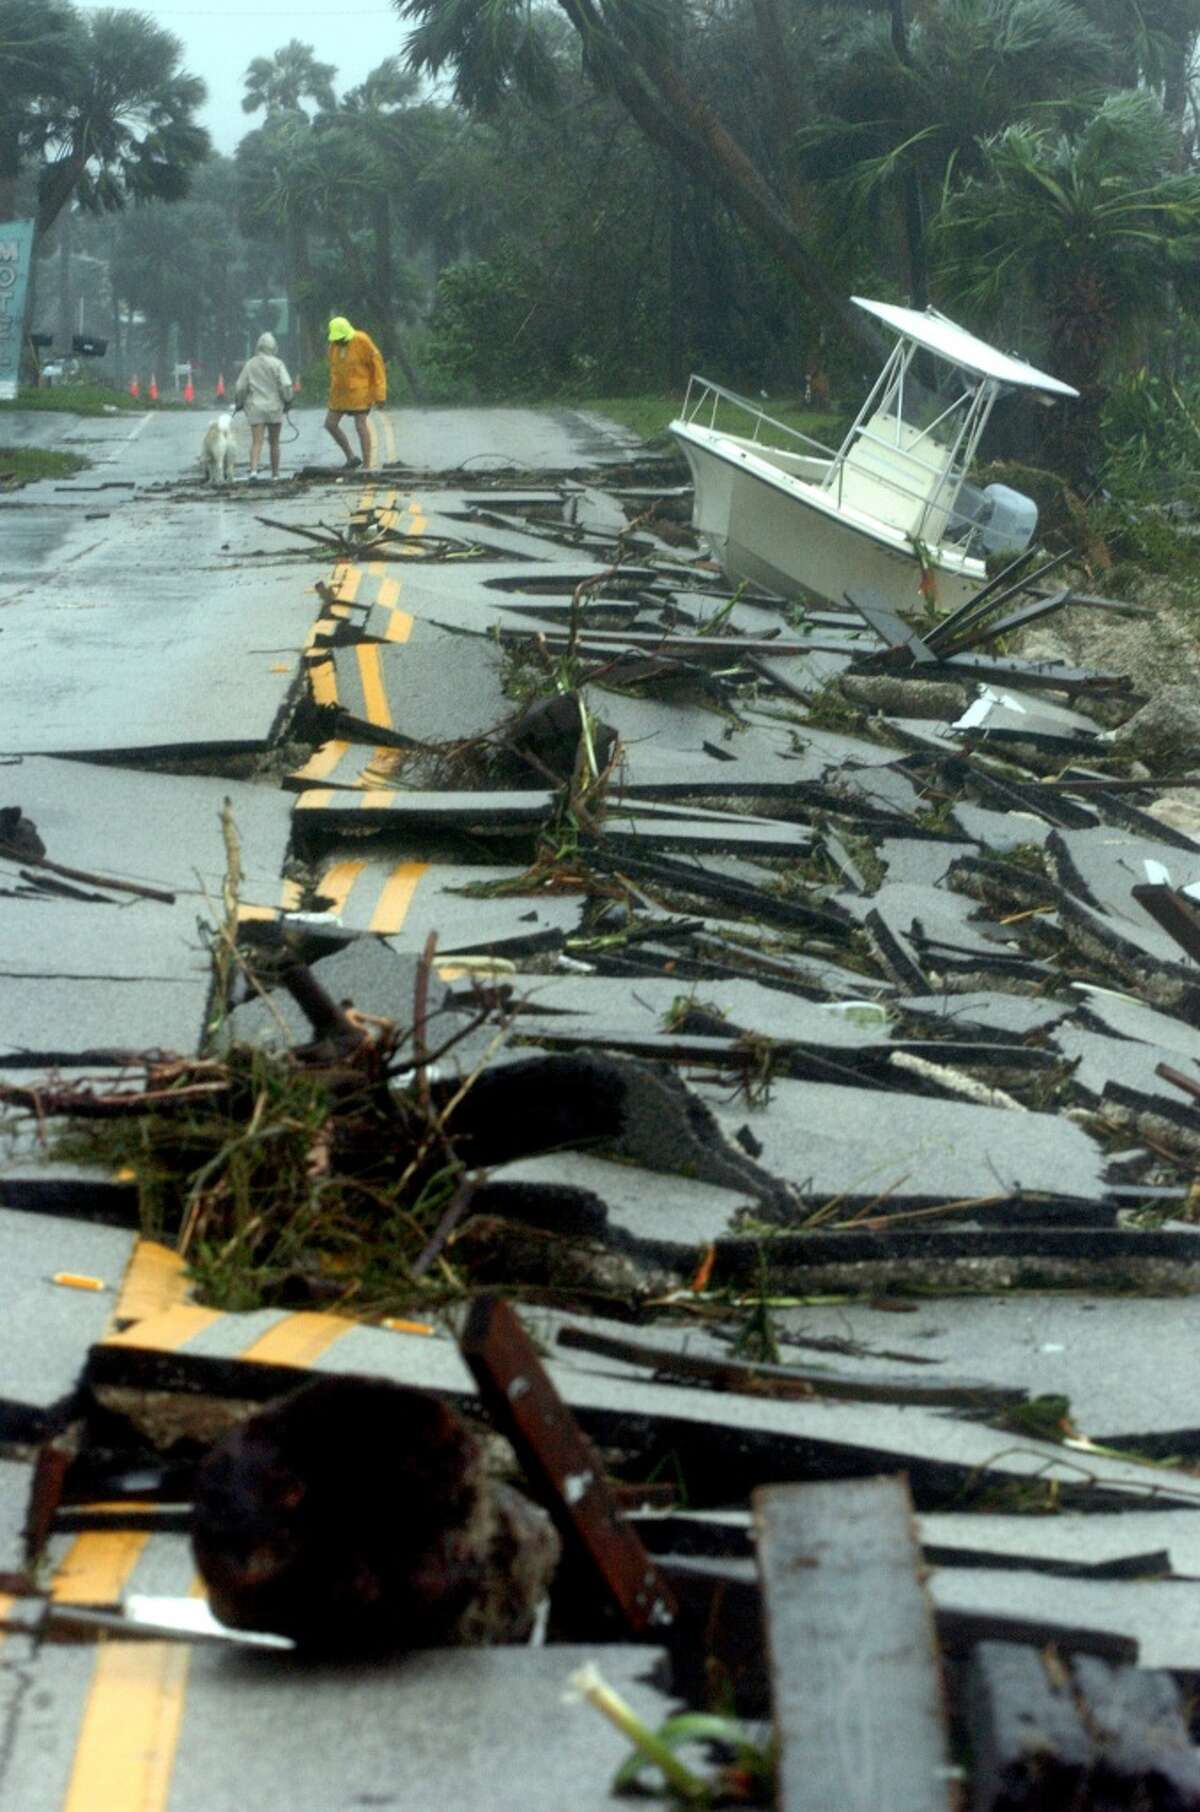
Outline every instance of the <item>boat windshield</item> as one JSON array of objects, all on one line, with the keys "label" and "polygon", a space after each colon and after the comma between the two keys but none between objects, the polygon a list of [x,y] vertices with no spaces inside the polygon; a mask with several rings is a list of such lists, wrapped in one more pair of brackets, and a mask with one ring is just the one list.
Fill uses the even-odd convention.
[{"label": "boat windshield", "polygon": [[942,380],[934,387],[921,381],[910,367],[904,374],[902,382],[896,388],[894,412],[896,418],[950,457],[956,452],[966,412],[975,396],[977,388],[962,373],[950,368],[929,374]]},{"label": "boat windshield", "polygon": [[909,537],[934,544],[940,542],[998,387],[934,357],[911,342],[901,342],[895,349],[824,481],[841,505],[899,529]]}]

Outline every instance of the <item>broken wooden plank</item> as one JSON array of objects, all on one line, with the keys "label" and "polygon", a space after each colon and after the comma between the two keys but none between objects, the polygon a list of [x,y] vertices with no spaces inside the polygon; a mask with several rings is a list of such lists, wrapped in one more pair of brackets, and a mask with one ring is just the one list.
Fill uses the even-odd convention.
[{"label": "broken wooden plank", "polygon": [[953,1804],[944,1710],[932,1612],[924,1591],[907,1483],[900,1477],[760,1489],[753,1494],[772,1679],[778,1758],[777,1804],[781,1812],[931,1812]]},{"label": "broken wooden plank", "polygon": [[981,648],[1006,634],[1016,632],[1049,615],[1055,614],[1075,599],[1075,594],[1069,586],[1041,596],[1004,616],[994,618],[976,632],[970,632],[950,643],[939,645],[939,651],[944,658],[975,648]]},{"label": "broken wooden plank", "polygon": [[1014,598],[1032,591],[1037,581],[1046,577],[1071,557],[1070,551],[1054,556],[1035,571],[1029,570],[1037,549],[1027,547],[1001,571],[988,580],[970,599],[937,622],[927,633],[928,644],[937,651],[952,641],[969,645],[973,637],[973,626]]},{"label": "broken wooden plank", "polygon": [[866,590],[844,593],[847,602],[884,643],[884,651],[889,658],[905,655],[915,664],[924,665],[932,662],[937,658],[929,644],[889,606],[885,598],[873,591]]},{"label": "broken wooden plank", "polygon": [[[568,629],[548,626],[538,634],[553,651],[573,643],[578,652],[614,654],[625,648],[665,655],[687,655],[694,661],[709,659],[721,666],[731,666],[741,657],[806,657],[815,652],[856,655],[864,651],[860,640],[821,641],[783,637],[713,636],[683,634],[670,631],[598,630],[585,628],[576,633]],[[501,623],[495,631],[501,643],[529,640],[529,630]]]},{"label": "broken wooden plank", "polygon": [[514,1310],[497,1296],[476,1297],[467,1315],[461,1342],[462,1352],[498,1429],[512,1442],[533,1488],[538,1491],[570,1549],[583,1562],[631,1633],[670,1629],[678,1611],[672,1591],[616,1502],[606,1480],[603,1462],[554,1388]]},{"label": "broken wooden plank", "polygon": [[1015,1615],[1003,1610],[975,1609],[939,1604],[936,1608],[936,1626],[942,1651],[945,1655],[966,1656],[983,1643],[1023,1645],[1039,1650],[1051,1646],[1067,1654],[1089,1654],[1117,1664],[1135,1665],[1140,1653],[1137,1639],[1117,1631],[1044,1618]]},{"label": "broken wooden plank", "polygon": [[1192,960],[1200,961],[1200,906],[1184,892],[1164,883],[1140,883],[1131,888],[1131,896]]}]

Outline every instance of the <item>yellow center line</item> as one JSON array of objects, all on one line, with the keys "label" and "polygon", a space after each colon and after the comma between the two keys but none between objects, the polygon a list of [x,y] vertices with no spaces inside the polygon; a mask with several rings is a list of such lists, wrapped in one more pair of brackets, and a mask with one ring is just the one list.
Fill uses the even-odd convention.
[{"label": "yellow center line", "polygon": [[313,662],[307,669],[309,682],[315,704],[319,706],[337,706],[338,700],[335,663],[330,659]]},{"label": "yellow center line", "polygon": [[404,764],[406,752],[395,748],[384,747],[374,749],[370,757],[356,778],[355,785],[367,791],[386,791],[388,785]]},{"label": "yellow center line", "polygon": [[330,1314],[302,1311],[290,1315],[263,1334],[238,1356],[243,1360],[299,1366],[307,1366],[358,1324]]},{"label": "yellow center line", "polygon": [[329,910],[340,914],[344,907],[356,880],[366,865],[365,860],[347,860],[334,865],[318,882],[317,891],[320,897],[330,902]]},{"label": "yellow center line", "polygon": [[369,931],[394,934],[400,930],[417,890],[420,880],[431,864],[424,862],[408,862],[397,866],[390,875],[381,892],[369,923]]},{"label": "yellow center line", "polygon": [[[424,534],[428,526],[428,518],[419,500],[410,500],[408,506],[408,519],[405,526],[405,533],[413,537],[418,537]],[[412,547],[406,548],[402,546],[400,552],[415,556],[418,550]]]},{"label": "yellow center line", "polygon": [[373,725],[389,729],[394,727],[380,663],[378,646],[372,644],[358,644],[354,650],[356,657],[363,691],[366,720]]},{"label": "yellow center line", "polygon": [[76,1537],[54,1574],[50,1591],[52,1602],[76,1605],[101,1606],[119,1605],[125,1585],[149,1539],[148,1532],[100,1530],[83,1532]]},{"label": "yellow center line", "polygon": [[188,1292],[187,1264],[176,1251],[158,1242],[140,1238],[135,1248],[122,1285],[113,1318],[118,1325],[136,1322],[165,1311],[185,1300]]},{"label": "yellow center line", "polygon": [[378,589],[377,600],[378,604],[386,608],[394,608],[398,605],[401,593],[401,582],[392,576],[382,579]]},{"label": "yellow center line", "polygon": [[316,810],[325,809],[334,798],[336,789],[332,788],[314,788],[303,791],[296,800],[295,810]]},{"label": "yellow center line", "polygon": [[221,1312],[187,1303],[181,1303],[115,1334],[106,1335],[103,1345],[128,1346],[165,1352],[178,1350],[194,1336],[221,1319]]},{"label": "yellow center line", "polygon": [[404,643],[409,640],[415,622],[411,615],[399,610],[392,610],[385,636],[387,643]]},{"label": "yellow center line", "polygon": [[190,1651],[187,1643],[132,1641],[101,1641],[98,1651],[62,1812],[160,1812],[167,1804],[184,1706]]},{"label": "yellow center line", "polygon": [[294,772],[292,778],[315,781],[327,779],[337,768],[350,746],[349,741],[333,739],[320,745],[306,763]]},{"label": "yellow center line", "polygon": [[336,586],[337,602],[351,604],[356,600],[364,577],[362,567],[354,563],[347,562],[334,571],[340,571],[341,577]]}]

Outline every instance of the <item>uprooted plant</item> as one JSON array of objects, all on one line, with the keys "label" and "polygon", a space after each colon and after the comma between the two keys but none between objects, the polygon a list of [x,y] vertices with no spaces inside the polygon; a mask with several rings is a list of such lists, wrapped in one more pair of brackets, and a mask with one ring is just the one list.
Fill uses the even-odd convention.
[{"label": "uprooted plant", "polygon": [[356,1013],[333,1002],[307,968],[295,962],[279,977],[313,1028],[311,1041],[279,1050],[235,1043],[219,1057],[137,1059],[141,1085],[0,1086],[0,1100],[38,1117],[67,1116],[72,1128],[57,1147],[62,1153],[107,1163],[136,1182],[143,1232],[172,1241],[187,1258],[202,1298],[227,1309],[310,1301],[379,1313],[403,1300],[453,1291],[457,1279],[442,1255],[450,1208],[470,1200],[470,1176],[455,1141],[452,1123],[483,1067],[445,1075],[436,1066],[494,1011],[491,1001],[441,1034],[428,1000],[435,944],[432,936],[418,969],[410,1027]]}]

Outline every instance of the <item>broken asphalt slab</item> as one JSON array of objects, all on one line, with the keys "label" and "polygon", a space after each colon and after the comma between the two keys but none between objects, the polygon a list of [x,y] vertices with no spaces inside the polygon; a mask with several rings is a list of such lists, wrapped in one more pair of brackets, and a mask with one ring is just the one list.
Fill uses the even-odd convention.
[{"label": "broken asphalt slab", "polygon": [[[637,1309],[642,1340],[711,1357],[755,1317],[778,1337],[790,1386],[810,1369],[777,1294],[1009,1282],[1043,1273],[1079,1284],[1124,1271],[1146,1289],[1191,1287],[1194,1229],[1117,1222],[1119,1205],[1158,1183],[1181,1211],[1187,1175],[1143,1113],[1114,1152],[1111,1123],[1066,1117],[1082,1100],[1095,1117],[1168,1053],[1189,1068],[1192,994],[1187,958],[1123,892],[1120,865],[1038,867],[1052,824],[1079,838],[1121,822],[1125,839],[1155,840],[1096,794],[1083,806],[1020,766],[1029,736],[966,755],[900,694],[874,722],[843,696],[813,697],[810,660],[838,670],[850,653],[780,653],[801,636],[768,601],[730,600],[649,533],[605,600],[589,587],[582,646],[626,683],[588,685],[591,710],[623,734],[625,799],[607,836],[538,843],[552,805],[539,775],[503,854],[454,828],[498,807],[483,790],[449,804],[414,788],[374,822],[360,804],[301,836],[288,793],[269,785],[234,805],[263,977],[270,982],[279,942],[310,956],[353,931],[389,934],[350,940],[314,966],[332,999],[407,1026],[430,931],[439,956],[485,953],[489,971],[444,965],[461,1023],[490,1008],[477,1037],[494,1048],[452,1136],[479,1185],[443,1250],[451,1275],[590,1302],[599,1328]],[[336,662],[359,682],[364,719],[302,766],[304,784],[337,794],[406,777],[380,751],[416,709],[423,735],[452,743],[517,711],[488,630],[506,613],[518,664],[543,691],[554,683],[532,637],[565,657],[579,572],[614,564],[620,523],[646,506],[607,486],[521,479],[487,497],[487,484],[329,483],[279,505],[276,530],[226,500],[150,500],[128,553],[147,573],[178,540],[192,547],[197,598],[211,576],[291,584],[286,652],[258,639],[253,605],[230,648],[297,666],[317,613],[335,608]],[[907,1469],[924,1512],[940,1516],[968,1501],[1087,1507],[1089,1524],[1121,1524],[1134,1503],[1172,1504],[1153,1519],[1189,1526],[1197,1494],[1179,1469],[1071,1448],[913,1400],[863,1403],[831,1394],[848,1372],[883,1390],[896,1375],[980,1377],[980,1400],[1034,1388],[1043,1373],[953,1296],[953,1324],[931,1365],[909,1318],[874,1318],[906,1360],[835,1354],[824,1398],[748,1394],[555,1347],[551,1370],[590,1433],[642,1477],[680,1471],[695,1503],[737,1507],[753,1485],[819,1476],[835,1481]],[[307,1371],[362,1371],[473,1399],[453,1342],[283,1306],[237,1317],[165,1293],[76,1339],[94,1400],[165,1447],[214,1433],[242,1401],[279,1393]],[[105,902],[77,901],[79,938],[54,939],[67,902],[6,871],[22,978],[65,955],[78,988],[155,986],[170,948],[163,926],[224,878],[215,799],[179,793],[150,830],[119,795],[131,776],[93,767],[118,789],[89,812],[98,866],[110,822],[129,829],[125,878],[166,876],[178,908],[128,910],[129,939],[104,950]],[[1092,1301],[1102,1337],[1036,1356],[1078,1387],[1077,1420],[1090,1436],[1166,1441],[1193,1432],[1164,1376],[1187,1304]],[[1088,1637],[1125,1645],[1162,1619],[1158,1658],[1195,1651],[1191,1597],[1103,1599],[1119,1582],[1095,1577],[1071,1614]],[[209,1671],[245,1658],[192,1650],[171,1808],[199,1790],[188,1734],[230,1715]],[[1046,708],[1010,660],[1004,709],[1044,740],[1034,768],[1094,736],[1080,706]],[[88,1748],[82,1705],[95,1651],[43,1649],[39,1666],[78,1669],[42,1751],[72,1778]],[[937,1592],[976,1637],[1005,1595],[976,1563],[939,1567]],[[308,1041],[286,994],[264,1003],[240,980],[230,1032],[254,1025]],[[386,530],[377,569],[302,551],[308,522],[326,522],[350,546]],[[328,1678],[288,1673],[270,1691],[273,1715],[341,1700]],[[222,1773],[244,1799],[249,1743],[274,1756],[248,1698]],[[1027,1641],[1055,1620],[1048,1579],[1018,1568]],[[489,704],[471,712],[456,695],[454,655],[471,648]],[[461,1763],[444,1792],[490,1806],[496,1790]],[[779,1053],[803,1048],[843,1078],[799,1081]],[[808,640],[863,646],[842,613],[824,612]],[[692,862],[645,847],[674,827],[699,844]],[[638,841],[616,828],[634,796],[671,805],[638,813]],[[368,677],[388,678],[388,725],[370,716]],[[85,580],[100,569],[74,527],[64,538]],[[299,700],[296,736],[314,745],[328,728]],[[1134,994],[1107,1014],[1075,981]],[[56,1259],[74,1222],[37,1223]],[[517,1695],[526,1693],[507,1653],[486,1660]],[[1104,1390],[1130,1341],[1147,1356]],[[36,1766],[28,1722],[16,1728],[20,1767]],[[604,1047],[652,1050],[660,1066],[608,1056]],[[392,1743],[392,1711],[371,1723],[371,1742]],[[439,1027],[446,998],[437,972],[426,978]],[[345,1793],[332,1761],[321,1810]],[[695,633],[728,604],[725,635]],[[670,1327],[668,1315],[703,1320],[709,1334]],[[987,665],[956,669],[965,697]],[[179,1568],[161,1573],[161,1590],[187,1590]],[[1063,1296],[1035,1299],[1049,1328]],[[698,1079],[739,1053],[718,1087]],[[1194,1111],[1184,1091],[1173,1127]],[[853,1010],[823,1013],[820,994]]]},{"label": "broken asphalt slab", "polygon": [[[16,1711],[0,1768],[0,1786],[13,1805],[103,1804],[115,1765],[123,1793],[156,1785],[164,1812],[237,1812],[248,1803],[303,1812],[328,1812],[331,1807],[386,1805],[398,1812],[427,1812],[432,1799],[504,1812],[596,1812],[627,1803],[611,1794],[608,1783],[629,1750],[621,1735],[586,1703],[564,1703],[570,1675],[596,1652],[574,1648],[436,1651],[413,1654],[391,1667],[309,1667],[301,1679],[289,1658],[161,1641],[42,1647]],[[608,1645],[603,1655],[605,1677],[653,1728],[676,1707],[652,1681],[662,1653],[653,1647]]]},{"label": "broken asphalt slab", "polygon": [[[822,1474],[857,1477],[879,1470],[907,1470],[922,1508],[950,1508],[968,1485],[978,1490],[1023,1482],[1033,1490],[1049,1489],[1064,1502],[1099,1510],[1170,1505],[1194,1508],[1200,1500],[1187,1477],[1110,1455],[1083,1456],[1031,1436],[1014,1443],[986,1426],[925,1409],[840,1401],[773,1401],[767,1397],[713,1392],[613,1375],[612,1363],[578,1354],[558,1356],[547,1367],[560,1394],[595,1441],[640,1447],[644,1460],[673,1450],[699,1501],[725,1503],[742,1494],[747,1476],[793,1479]],[[154,1430],[163,1446],[229,1422],[222,1400],[265,1401],[292,1388],[298,1364],[317,1372],[364,1373],[469,1399],[475,1390],[456,1346],[446,1339],[365,1328],[340,1318],[303,1313],[220,1314],[183,1305],[141,1322],[91,1347],[85,1381],[102,1405]]]},{"label": "broken asphalt slab", "polygon": [[0,1208],[0,1274],[4,1279],[5,1310],[0,1326],[0,1442],[36,1442],[63,1425],[75,1404],[82,1352],[107,1326],[136,1238],[126,1230]]},{"label": "broken asphalt slab", "polygon": [[1103,1446],[1114,1440],[1152,1454],[1195,1453],[1200,1447],[1200,1422],[1187,1366],[1179,1363],[1188,1346],[1195,1305],[1189,1298],[1147,1300],[1129,1296],[1101,1300],[1069,1294],[1032,1292],[967,1299],[947,1296],[932,1304],[912,1299],[891,1316],[864,1302],[780,1310],[780,1334],[843,1340],[866,1350],[841,1361],[850,1371],[877,1375],[905,1368],[870,1356],[872,1349],[884,1345],[902,1347],[933,1370],[960,1366],[969,1345],[974,1369],[998,1384],[1021,1385],[1034,1397],[1056,1395],[1068,1400],[1070,1418],[1081,1434]]},{"label": "broken asphalt slab", "polygon": [[103,878],[124,879],[181,895],[201,895],[219,901],[228,859],[221,828],[221,813],[227,801],[242,852],[242,899],[268,905],[279,899],[280,881],[291,835],[290,802],[273,786],[205,775],[152,772],[91,762],[28,757],[0,765],[0,792],[4,803],[19,803],[23,815],[34,823],[50,860]]},{"label": "broken asphalt slab", "polygon": [[199,573],[186,557],[163,546],[154,572],[130,566],[117,578],[107,561],[94,575],[81,564],[68,579],[29,588],[7,604],[5,628],[6,706],[0,741],[8,753],[64,755],[258,750],[267,746],[286,723],[299,688],[303,619],[292,574],[248,569]]}]

